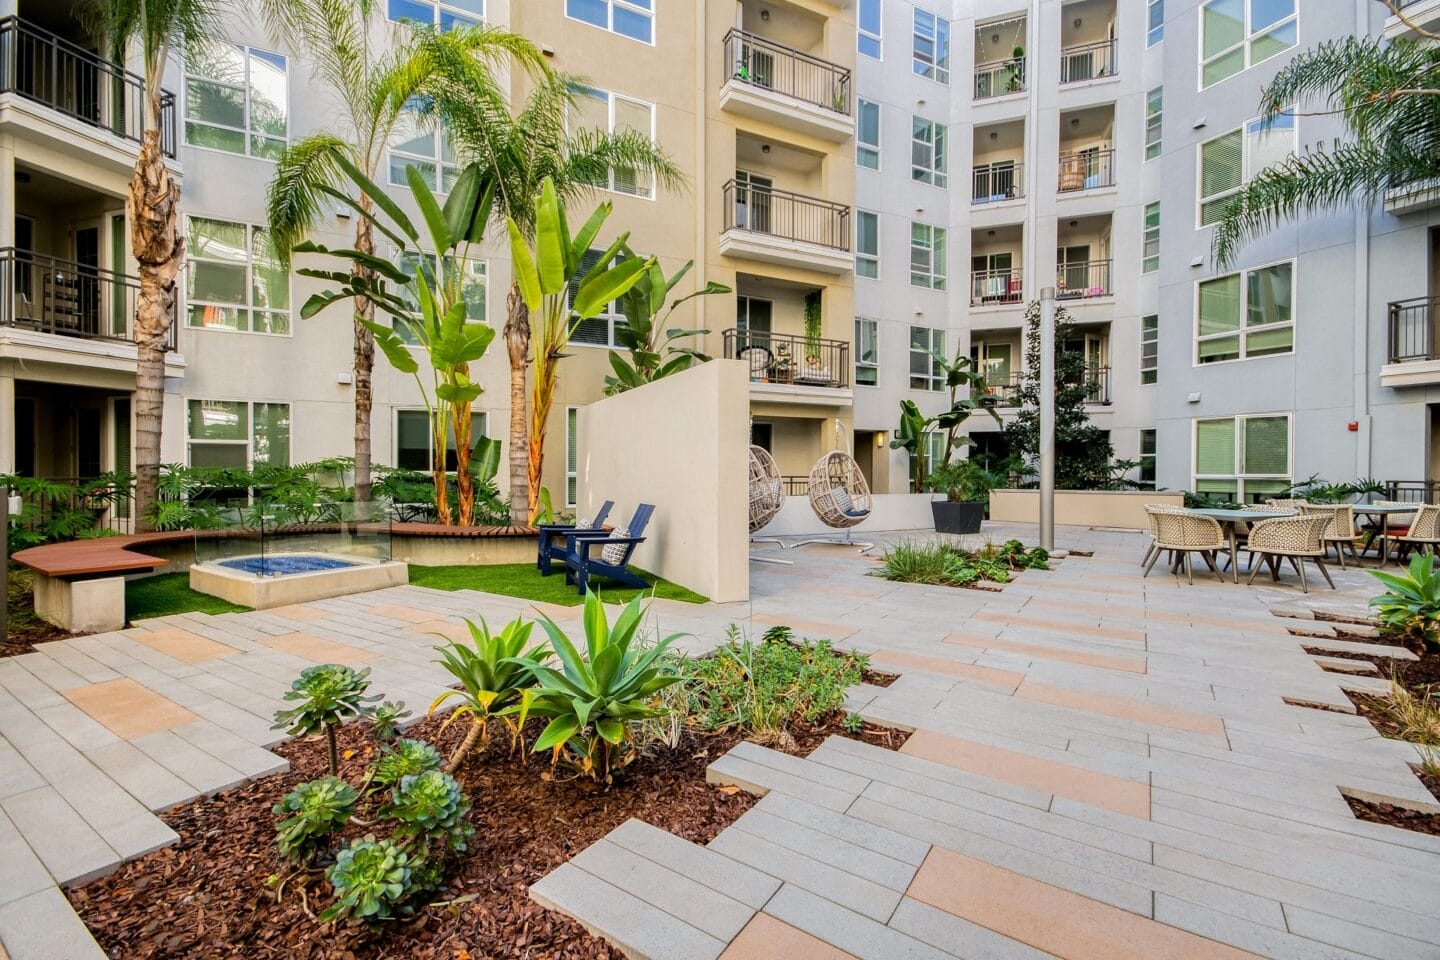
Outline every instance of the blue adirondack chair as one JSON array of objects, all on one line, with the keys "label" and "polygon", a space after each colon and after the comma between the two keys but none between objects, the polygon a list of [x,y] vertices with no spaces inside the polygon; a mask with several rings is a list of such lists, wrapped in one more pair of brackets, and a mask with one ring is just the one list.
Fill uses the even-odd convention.
[{"label": "blue adirondack chair", "polygon": [[578,528],[573,524],[541,524],[537,526],[538,532],[537,567],[543,576],[551,574],[551,560],[563,561],[566,553],[563,537],[570,534],[591,533],[600,536],[606,535],[603,525],[614,505],[612,500],[603,502],[599,510],[588,528]]},{"label": "blue adirondack chair", "polygon": [[[627,527],[630,536],[620,537],[610,535],[597,537],[583,533],[566,535],[566,583],[575,585],[579,594],[584,597],[591,577],[601,577],[641,589],[648,589],[651,585],[628,570],[627,566],[636,546],[645,540],[643,533],[655,510],[654,504],[639,504]],[[602,557],[602,550],[608,545],[623,545],[623,553],[618,563],[607,562]]]}]

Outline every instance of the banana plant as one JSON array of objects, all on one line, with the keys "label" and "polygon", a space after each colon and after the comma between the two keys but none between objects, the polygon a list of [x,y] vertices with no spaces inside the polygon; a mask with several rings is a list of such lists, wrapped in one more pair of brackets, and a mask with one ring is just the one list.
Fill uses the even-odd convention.
[{"label": "banana plant", "polygon": [[[605,377],[605,395],[612,396],[682,371],[710,359],[707,355],[683,345],[675,345],[676,340],[709,334],[707,329],[664,328],[674,311],[682,304],[697,297],[731,293],[730,287],[710,280],[703,288],[672,300],[666,310],[666,299],[694,265],[692,259],[668,279],[658,263],[651,266],[620,300],[626,322],[615,331],[616,340],[628,353],[628,357],[615,350],[609,352],[609,361],[616,375]],[[635,254],[627,248],[621,254],[627,259],[634,258]]]},{"label": "banana plant", "polygon": [[[350,248],[333,249],[309,240],[293,245],[292,253],[319,255],[350,262],[344,269],[299,268],[297,274],[335,284],[334,288],[312,295],[301,309],[301,318],[309,318],[333,303],[359,296],[396,320],[413,341],[408,343],[394,325],[361,320],[393,368],[416,379],[429,415],[437,518],[441,524],[474,523],[475,481],[470,462],[476,451],[470,428],[471,409],[484,388],[470,376],[470,365],[483,357],[495,335],[494,327],[468,318],[464,290],[471,246],[481,243],[493,204],[495,181],[479,163],[466,166],[441,204],[419,170],[407,165],[405,174],[427,231],[424,236],[401,207],[343,154],[333,159],[374,210],[344,192],[323,186],[321,191],[349,207],[397,250],[394,261]],[[453,435],[456,457],[457,512],[452,513],[448,495],[447,449]],[[428,361],[424,373],[413,348],[417,345]]]},{"label": "banana plant", "polygon": [[492,633],[482,617],[480,625],[465,619],[471,639],[469,645],[460,640],[435,648],[441,659],[436,661],[456,678],[461,688],[444,690],[431,704],[428,712],[432,714],[443,704],[454,697],[461,702],[444,722],[442,729],[462,717],[470,717],[471,725],[466,736],[447,761],[444,772],[454,773],[477,742],[485,743],[490,718],[514,705],[515,711],[502,717],[512,735],[512,750],[517,743],[534,697],[534,681],[522,664],[539,664],[548,658],[549,650],[544,643],[525,649],[534,625],[515,618],[498,633]]},{"label": "banana plant", "polygon": [[[547,178],[535,203],[535,240],[533,251],[513,218],[507,218],[515,283],[534,321],[528,462],[527,466],[529,522],[534,523],[540,510],[539,497],[548,420],[558,385],[558,366],[579,323],[599,315],[606,305],[627,293],[656,261],[652,258],[617,259],[626,246],[628,231],[608,246],[589,270],[583,273],[583,260],[613,209],[609,201],[599,205],[576,234],[571,235],[563,202],[558,199],[553,181]],[[571,283],[579,280],[572,303],[569,297]]]},{"label": "banana plant", "polygon": [[977,411],[986,413],[999,425],[1002,421],[997,410],[998,402],[983,374],[975,369],[973,360],[958,349],[953,360],[932,350],[932,357],[944,375],[950,407],[931,417],[924,416],[913,401],[902,399],[900,420],[897,436],[891,441],[890,448],[906,450],[912,457],[914,490],[918,493],[924,489],[927,470],[924,453],[925,439],[933,429],[944,430],[945,442],[942,458],[935,468],[948,467],[956,450],[974,442],[959,430]]}]

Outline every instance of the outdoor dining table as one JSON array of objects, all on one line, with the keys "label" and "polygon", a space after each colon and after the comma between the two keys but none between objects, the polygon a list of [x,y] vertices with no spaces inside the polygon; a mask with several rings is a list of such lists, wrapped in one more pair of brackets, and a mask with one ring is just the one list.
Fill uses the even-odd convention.
[{"label": "outdoor dining table", "polygon": [[1295,515],[1293,511],[1289,513],[1243,509],[1203,508],[1191,508],[1184,511],[1191,514],[1209,517],[1216,520],[1225,528],[1230,548],[1230,565],[1234,581],[1238,584],[1239,569],[1238,564],[1238,540],[1236,524],[1240,522],[1255,522],[1278,517]]},{"label": "outdoor dining table", "polygon": [[1355,513],[1376,520],[1379,528],[1380,550],[1377,566],[1383,566],[1388,558],[1389,532],[1388,520],[1392,516],[1417,513],[1420,505],[1379,505],[1364,503],[1357,503],[1352,506]]}]

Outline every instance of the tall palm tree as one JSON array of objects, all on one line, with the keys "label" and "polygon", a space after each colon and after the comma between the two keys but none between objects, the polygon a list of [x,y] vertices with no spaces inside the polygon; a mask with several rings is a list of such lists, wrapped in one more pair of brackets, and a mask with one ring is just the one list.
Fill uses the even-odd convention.
[{"label": "tall palm tree", "polygon": [[[500,225],[513,220],[526,239],[534,238],[536,203],[548,178],[562,201],[585,195],[609,183],[613,171],[626,171],[637,177],[651,178],[664,189],[679,189],[686,183],[680,170],[647,133],[628,130],[611,132],[594,129],[567,130],[567,123],[586,84],[579,78],[554,71],[538,77],[522,108],[513,113],[508,103],[473,97],[465,78],[447,80],[432,107],[444,120],[459,153],[490,168],[496,181],[493,215]],[[509,492],[513,524],[528,523],[537,513],[540,490],[529,478],[526,380],[531,342],[529,312],[517,286],[513,282],[507,297],[507,315],[504,333],[510,367]]]},{"label": "tall palm tree", "polygon": [[[501,100],[505,97],[495,76],[498,67],[512,62],[530,71],[544,70],[540,51],[528,40],[502,29],[479,27],[444,32],[388,21],[382,0],[260,0],[275,35],[303,44],[311,59],[317,79],[328,85],[339,106],[338,122],[329,130],[316,132],[289,145],[279,159],[268,193],[268,219],[277,250],[287,265],[292,248],[329,213],[335,193],[347,185],[361,213],[355,224],[355,249],[366,255],[374,254],[373,200],[344,175],[336,158],[345,157],[370,180],[379,182],[387,151],[414,106],[447,70],[463,69],[472,97]],[[366,323],[374,318],[373,301],[355,296],[353,326],[355,500],[368,502],[371,488],[374,337]],[[366,283],[376,279],[368,268],[356,265],[355,276]]]},{"label": "tall palm tree", "polygon": [[[1326,42],[1299,54],[1279,71],[1262,95],[1264,116],[1267,120],[1310,103],[1324,103],[1323,113],[1339,114],[1349,131],[1349,138],[1294,154],[1255,175],[1227,204],[1212,236],[1212,257],[1220,267],[1230,264],[1240,244],[1285,218],[1318,211],[1350,208],[1358,200],[1372,202],[1393,189],[1434,186],[1440,175],[1440,44],[1440,37],[1417,28],[1420,39],[1351,36]],[[1392,2],[1386,7],[1404,16]]]},{"label": "tall palm tree", "polygon": [[138,47],[142,59],[143,133],[127,201],[132,250],[138,265],[139,281],[134,332],[137,349],[136,382],[134,405],[136,425],[135,494],[137,523],[142,530],[150,529],[157,493],[161,455],[164,395],[164,360],[176,304],[176,280],[184,260],[184,239],[179,220],[180,184],[172,177],[160,144],[163,73],[172,53],[184,55],[214,35],[215,19],[222,0],[94,0],[89,11],[98,35],[105,37],[116,60],[123,63],[127,49]]}]

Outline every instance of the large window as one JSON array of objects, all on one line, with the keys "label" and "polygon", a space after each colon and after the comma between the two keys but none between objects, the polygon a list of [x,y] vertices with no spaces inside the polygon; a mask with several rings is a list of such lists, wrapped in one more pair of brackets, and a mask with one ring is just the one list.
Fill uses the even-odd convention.
[{"label": "large window", "polygon": [[859,8],[857,22],[857,48],[859,53],[875,59],[882,59],[882,0],[859,0]]},{"label": "large window", "polygon": [[262,466],[285,467],[290,465],[290,406],[286,403],[275,403],[190,399],[187,406],[188,464],[193,467],[211,467],[247,470]]},{"label": "large window", "polygon": [[187,325],[192,327],[287,335],[290,331],[289,296],[289,273],[281,265],[266,230],[258,226],[191,216],[188,238],[189,284]]},{"label": "large window", "polygon": [[948,183],[946,155],[946,125],[917,116],[912,118],[912,180],[926,183],[945,188]]},{"label": "large window", "polygon": [[1244,126],[1201,144],[1198,224],[1202,227],[1212,224],[1220,218],[1231,198],[1249,180],[1270,165],[1281,162],[1295,152],[1297,143],[1296,123],[1293,114],[1285,113],[1268,120],[1258,119],[1247,122]]},{"label": "large window", "polygon": [[946,271],[946,229],[918,222],[912,222],[910,284],[940,290],[945,289]]},{"label": "large window", "polygon": [[1140,347],[1140,384],[1155,384],[1158,379],[1158,315],[1148,315],[1141,318]]},{"label": "large window", "polygon": [[945,353],[945,331],[921,326],[910,326],[910,389],[937,391],[945,389],[945,378],[940,359]]},{"label": "large window", "polygon": [[1142,255],[1142,273],[1148,273],[1158,271],[1160,243],[1160,203],[1156,201],[1145,206],[1143,216]]},{"label": "large window", "polygon": [[[576,87],[576,114],[571,118],[573,125],[598,129],[604,132],[617,133],[627,130],[637,132],[653,140],[655,136],[655,112],[652,104],[611,92],[588,87]],[[654,185],[649,173],[627,168],[611,168],[608,178],[603,178],[595,185],[616,192],[650,199],[654,199]]]},{"label": "large window", "polygon": [[566,408],[566,472],[565,476],[566,490],[565,506],[572,508],[576,507],[578,499],[578,407],[571,406]]},{"label": "large window", "polygon": [[950,21],[916,7],[914,12],[913,55],[912,66],[914,73],[945,84],[949,84]]},{"label": "large window", "polygon": [[387,15],[390,20],[399,22],[410,21],[423,25],[438,25],[443,32],[456,28],[476,26],[484,15],[484,0],[413,0],[388,0]]},{"label": "large window", "polygon": [[1220,500],[1253,503],[1280,494],[1289,487],[1291,480],[1290,448],[1290,417],[1286,415],[1253,415],[1233,418],[1194,420],[1194,492]]},{"label": "large window", "polygon": [[1157,431],[1153,428],[1142,428],[1139,432],[1139,458],[1138,481],[1143,488],[1154,489],[1156,485],[1157,439]]},{"label": "large window", "polygon": [[1196,362],[1200,364],[1288,353],[1293,352],[1294,330],[1293,304],[1295,287],[1293,260],[1199,282],[1197,296]]},{"label": "large window", "polygon": [[213,42],[198,47],[190,59],[185,79],[185,141],[188,145],[275,160],[286,146],[288,135],[288,89],[286,57],[231,43]]},{"label": "large window", "polygon": [[[614,347],[618,345],[615,335],[615,330],[626,322],[619,300],[608,303],[595,317],[581,321],[574,329],[570,339],[573,344]],[[598,248],[591,248],[582,256],[580,269],[569,285],[568,302],[572,304],[579,290],[580,281],[598,262],[604,251]]]},{"label": "large window", "polygon": [[1207,0],[1201,8],[1201,87],[1207,87],[1296,46],[1298,22],[1296,0]]},{"label": "large window", "polygon": [[1147,0],[1147,28],[1146,43],[1147,47],[1153,46],[1163,39],[1165,14],[1164,9],[1164,0]]},{"label": "large window", "polygon": [[878,216],[875,212],[856,210],[855,272],[857,276],[872,279],[879,278],[879,253]]},{"label": "large window", "polygon": [[1163,104],[1163,88],[1157,87],[1147,93],[1144,153],[1144,159],[1148,161],[1159,156],[1161,151],[1162,112]]},{"label": "large window", "polygon": [[880,170],[880,104],[860,98],[857,105],[856,162],[858,166],[876,170]]},{"label": "large window", "polygon": [[[395,463],[398,468],[430,472],[434,469],[433,447],[429,413],[425,410],[402,410],[396,410],[395,451]],[[470,419],[471,443],[486,434],[486,413],[472,411]],[[447,425],[447,444],[445,469],[453,471],[457,466],[456,448],[453,426]]]},{"label": "large window", "polygon": [[441,193],[449,193],[459,175],[459,166],[448,136],[438,123],[422,121],[414,109],[408,105],[396,122],[397,139],[389,149],[389,182],[394,185],[409,186],[405,168],[414,165],[430,188]]},{"label": "large window", "polygon": [[647,43],[653,43],[654,0],[565,0],[566,15],[571,18],[589,23],[614,33]]},{"label": "large window", "polygon": [[[462,283],[461,296],[466,305],[466,317],[468,321],[487,322],[488,261],[467,259]],[[434,254],[418,254],[407,252],[399,255],[395,260],[402,271],[413,277],[419,265],[423,263],[426,283],[433,291],[436,286],[436,262]],[[395,285],[390,290],[413,310],[419,310],[410,285]],[[405,321],[391,317],[392,328],[407,343],[416,344],[418,340]]]},{"label": "large window", "polygon": [[874,386],[878,384],[878,320],[867,318],[855,317],[854,353],[855,383],[859,385]]}]

